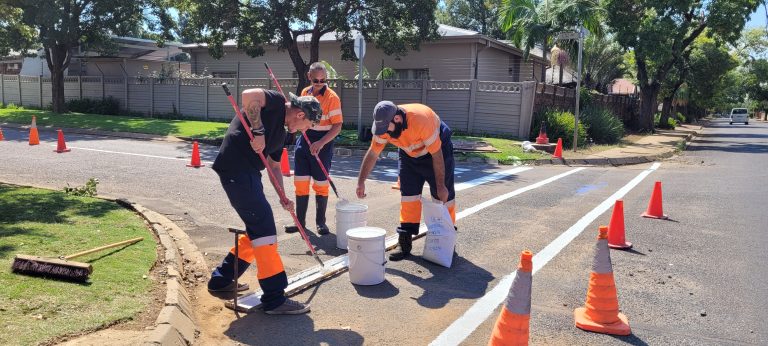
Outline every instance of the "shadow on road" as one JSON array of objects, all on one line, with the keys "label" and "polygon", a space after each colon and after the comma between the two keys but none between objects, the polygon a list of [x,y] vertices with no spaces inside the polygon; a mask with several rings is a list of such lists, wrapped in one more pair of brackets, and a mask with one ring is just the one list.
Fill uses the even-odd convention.
[{"label": "shadow on road", "polygon": [[267,315],[262,312],[254,312],[232,322],[224,334],[233,340],[248,345],[364,345],[364,337],[355,331],[344,329],[327,329],[315,330],[312,314],[289,316],[275,316]]}]

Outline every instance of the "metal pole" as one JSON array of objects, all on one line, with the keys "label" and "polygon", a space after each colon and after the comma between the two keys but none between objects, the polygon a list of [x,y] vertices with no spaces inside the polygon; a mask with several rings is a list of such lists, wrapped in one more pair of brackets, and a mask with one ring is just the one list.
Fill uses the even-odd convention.
[{"label": "metal pole", "polygon": [[576,95],[575,118],[575,122],[573,144],[573,151],[576,152],[577,151],[578,137],[579,111],[580,99],[580,94],[582,63],[583,41],[583,28],[579,25],[578,42],[578,52],[577,75]]},{"label": "metal pole", "polygon": [[[362,134],[362,109],[363,87],[363,72],[362,59],[358,59],[358,113],[357,125],[358,138],[361,140],[366,137]],[[359,56],[362,56],[362,51],[363,49],[361,44],[358,50]]]}]

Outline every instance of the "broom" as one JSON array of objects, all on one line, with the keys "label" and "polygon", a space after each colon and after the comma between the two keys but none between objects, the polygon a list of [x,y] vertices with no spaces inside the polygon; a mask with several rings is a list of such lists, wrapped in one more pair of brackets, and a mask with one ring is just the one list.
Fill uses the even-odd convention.
[{"label": "broom", "polygon": [[12,271],[15,273],[74,281],[83,282],[87,281],[88,277],[93,271],[91,264],[82,262],[68,261],[71,259],[107,249],[117,247],[123,245],[131,245],[144,239],[142,237],[131,239],[103,246],[66,256],[62,256],[58,258],[49,258],[19,254],[15,256],[12,266]]}]

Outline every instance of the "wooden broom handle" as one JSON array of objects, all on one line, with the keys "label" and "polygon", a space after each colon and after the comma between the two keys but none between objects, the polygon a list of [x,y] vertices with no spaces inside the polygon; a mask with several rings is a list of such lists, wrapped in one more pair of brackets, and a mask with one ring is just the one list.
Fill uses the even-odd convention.
[{"label": "wooden broom handle", "polygon": [[143,240],[143,237],[135,238],[115,243],[103,246],[88,250],[77,253],[63,257],[63,259],[67,260],[82,256],[103,250],[116,247],[123,245],[129,245]]}]

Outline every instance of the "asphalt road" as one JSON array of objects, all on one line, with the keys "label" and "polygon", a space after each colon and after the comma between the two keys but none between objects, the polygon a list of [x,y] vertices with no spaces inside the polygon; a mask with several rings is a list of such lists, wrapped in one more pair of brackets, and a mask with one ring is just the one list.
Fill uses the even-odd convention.
[{"label": "asphalt road", "polygon": [[[416,257],[409,261],[387,263],[385,283],[375,286],[352,286],[346,273],[300,293],[294,298],[312,303],[313,311],[310,315],[277,317],[256,312],[238,320],[215,300],[201,299],[200,312],[203,344],[259,344],[282,345],[313,344],[426,345],[444,333],[456,336],[447,343],[486,344],[500,309],[486,297],[517,266],[520,250],[549,251],[533,259],[550,259],[534,273],[531,322],[531,344],[735,345],[768,343],[768,237],[765,232],[768,227],[768,187],[760,181],[767,176],[768,125],[754,122],[747,126],[715,122],[682,155],[666,161],[653,171],[650,164],[624,167],[535,167],[501,179],[469,187],[458,193],[459,227],[458,254],[451,269],[442,268]],[[24,133],[5,128],[6,141],[0,143],[0,181],[58,188],[83,184],[89,176],[100,178],[99,192],[110,196],[126,197],[167,215],[188,232],[213,266],[231,246],[225,227],[241,225],[226,199],[213,170],[186,168],[190,149],[187,144],[130,140],[95,136],[66,135],[72,153],[54,154],[54,133],[42,133],[42,146],[28,147]],[[597,227],[608,223],[612,209],[600,210],[599,205],[612,204],[618,190],[623,196],[628,240],[636,245],[632,251],[610,251],[622,310],[629,318],[633,333],[630,337],[615,337],[585,332],[573,327],[573,309],[584,304]],[[392,232],[397,225],[398,193],[390,189],[396,167],[395,161],[381,159],[375,178],[368,186],[369,224]],[[280,233],[280,246],[289,275],[314,264],[299,236]],[[359,158],[336,159],[333,170],[340,192],[351,200]],[[638,217],[645,210],[654,183],[663,181],[664,209],[672,220],[664,221]],[[513,168],[464,164],[459,166],[458,182],[470,181]],[[344,253],[336,248],[334,235],[313,238],[325,260]],[[216,148],[202,146],[204,162],[215,157]],[[287,213],[276,210],[279,225],[290,221]],[[255,273],[248,271],[245,279],[255,285]],[[424,241],[416,241],[414,248],[419,255]],[[456,325],[463,315],[474,322]],[[488,311],[478,314],[466,312],[471,309]],[[564,232],[572,236],[562,241]]]}]

